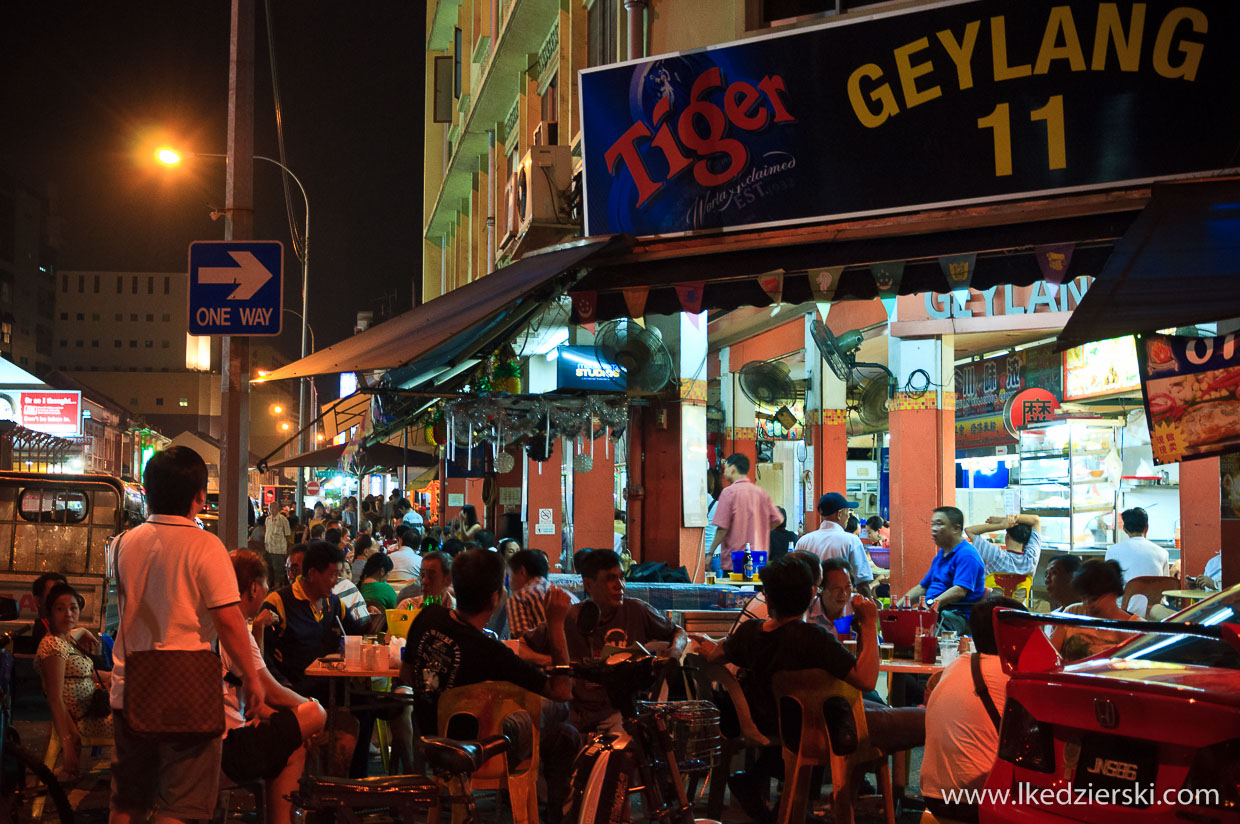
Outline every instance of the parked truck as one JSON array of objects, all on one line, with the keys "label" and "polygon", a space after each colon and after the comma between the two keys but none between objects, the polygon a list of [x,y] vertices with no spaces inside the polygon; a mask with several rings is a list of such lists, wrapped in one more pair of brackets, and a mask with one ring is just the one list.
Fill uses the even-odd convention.
[{"label": "parked truck", "polygon": [[[67,474],[16,472],[0,472],[0,595],[17,600],[20,611],[16,621],[0,622],[0,631],[33,624],[38,612],[31,584],[44,572],[60,572],[85,600],[79,625],[114,635],[119,618],[108,550],[113,538],[128,527],[144,521],[147,514],[143,488],[106,474]],[[15,652],[34,652],[18,647]]]}]

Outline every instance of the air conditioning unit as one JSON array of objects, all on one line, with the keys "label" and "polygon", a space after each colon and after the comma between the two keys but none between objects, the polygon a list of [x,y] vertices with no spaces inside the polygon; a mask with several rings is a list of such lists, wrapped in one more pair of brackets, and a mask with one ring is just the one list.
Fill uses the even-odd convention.
[{"label": "air conditioning unit", "polygon": [[519,235],[524,235],[533,224],[558,225],[570,224],[567,200],[572,178],[572,164],[571,149],[566,146],[534,146],[526,152],[514,173],[515,204],[519,221]]},{"label": "air conditioning unit", "polygon": [[505,183],[503,197],[497,217],[498,238],[497,251],[502,254],[519,236],[520,218],[517,209],[517,182],[518,174],[514,170]]},{"label": "air conditioning unit", "polygon": [[537,146],[551,146],[556,144],[558,135],[557,121],[540,121],[534,132],[534,138],[533,143]]}]

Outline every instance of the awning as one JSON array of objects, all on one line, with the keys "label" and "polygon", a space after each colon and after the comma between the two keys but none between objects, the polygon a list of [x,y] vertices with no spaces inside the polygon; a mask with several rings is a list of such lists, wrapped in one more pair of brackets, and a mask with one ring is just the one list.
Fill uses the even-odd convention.
[{"label": "awning", "polygon": [[356,392],[351,395],[339,399],[325,405],[322,410],[321,421],[323,428],[323,435],[326,440],[333,440],[341,432],[347,433],[350,428],[362,422],[365,414],[370,408],[372,395],[366,393]]},{"label": "awning", "polygon": [[669,314],[682,310],[676,286],[704,281],[702,309],[729,311],[742,306],[767,306],[772,302],[757,281],[757,275],[783,268],[783,303],[796,304],[813,300],[807,270],[837,266],[845,266],[834,300],[875,299],[878,291],[869,265],[889,261],[906,261],[899,293],[950,292],[939,261],[942,256],[978,253],[972,287],[983,290],[999,284],[1027,285],[1044,278],[1033,249],[1042,244],[1075,243],[1069,276],[1096,275],[1147,199],[1145,191],[1107,197],[1095,196],[1065,204],[1043,202],[994,207],[963,215],[954,212],[908,218],[855,221],[784,231],[682,238],[643,238],[628,254],[600,262],[572,288],[573,292],[596,291],[596,321],[629,316],[621,287],[648,286],[646,313]]},{"label": "awning", "polygon": [[623,235],[578,240],[531,255],[376,326],[269,373],[259,381],[283,380],[325,374],[359,371],[388,370],[429,359],[428,367],[456,366],[488,344],[497,345],[508,331],[514,332],[547,301],[576,280],[578,270],[590,257],[627,248],[631,240]]},{"label": "awning", "polygon": [[[381,443],[362,448],[359,452],[358,457],[359,465],[371,469],[390,469],[402,466],[419,467],[433,467],[438,465],[438,456],[385,443]],[[338,466],[346,446],[342,444],[317,449],[282,461],[271,463],[268,469],[275,470],[287,468],[306,467],[326,468]]]},{"label": "awning", "polygon": [[1058,345],[1061,350],[1092,341],[1172,327],[1187,326],[1240,317],[1240,206],[1240,179],[1160,184],[1153,187],[1151,201],[1121,240],[1061,334]]}]

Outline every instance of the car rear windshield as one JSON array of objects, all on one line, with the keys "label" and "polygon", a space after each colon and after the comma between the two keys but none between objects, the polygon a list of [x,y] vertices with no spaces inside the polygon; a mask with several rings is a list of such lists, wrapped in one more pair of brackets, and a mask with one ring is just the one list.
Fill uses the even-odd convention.
[{"label": "car rear windshield", "polygon": [[[1142,636],[1119,649],[1113,657],[1136,660],[1236,669],[1240,669],[1240,653],[1225,641],[1190,635],[1151,635]],[[1199,603],[1176,618],[1176,622],[1205,626],[1218,626],[1224,623],[1240,624],[1240,588]]]}]

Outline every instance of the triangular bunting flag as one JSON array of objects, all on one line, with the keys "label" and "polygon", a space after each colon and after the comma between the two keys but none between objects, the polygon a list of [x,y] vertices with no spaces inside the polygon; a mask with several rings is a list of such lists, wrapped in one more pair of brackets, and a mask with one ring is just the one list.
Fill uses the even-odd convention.
[{"label": "triangular bunting flag", "polygon": [[939,257],[939,264],[947,280],[949,287],[959,306],[963,309],[969,298],[969,287],[976,268],[976,252],[967,254],[943,256]]},{"label": "triangular bunting flag", "polygon": [[777,305],[782,303],[782,294],[784,275],[784,271],[780,269],[757,276],[757,279],[760,286],[770,299],[772,303]]},{"label": "triangular bunting flag", "polygon": [[1048,293],[1052,296],[1056,295],[1059,285],[1066,281],[1075,244],[1071,243],[1062,244],[1046,244],[1035,247],[1034,252],[1044,279],[1048,285]]},{"label": "triangular bunting flag", "polygon": [[594,322],[596,313],[597,291],[572,292],[573,308],[577,323],[582,325]]},{"label": "triangular bunting flag", "polygon": [[644,314],[644,310],[649,290],[649,287],[643,286],[638,287],[632,287],[621,289],[631,318],[641,318]]},{"label": "triangular bunting flag", "polygon": [[809,286],[815,302],[824,303],[832,301],[840,281],[844,266],[834,266],[817,269],[809,269],[808,274]]},{"label": "triangular bunting flag", "polygon": [[825,324],[831,307],[831,303],[826,301],[817,301],[816,305],[821,321]]},{"label": "triangular bunting flag", "polygon": [[870,268],[878,290],[878,294],[885,308],[889,320],[893,314],[906,261],[889,261],[871,265]]},{"label": "triangular bunting flag", "polygon": [[700,313],[703,299],[704,280],[676,285],[677,294],[683,311],[693,314]]}]

